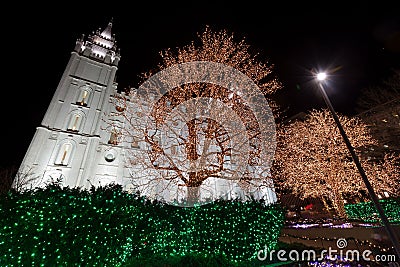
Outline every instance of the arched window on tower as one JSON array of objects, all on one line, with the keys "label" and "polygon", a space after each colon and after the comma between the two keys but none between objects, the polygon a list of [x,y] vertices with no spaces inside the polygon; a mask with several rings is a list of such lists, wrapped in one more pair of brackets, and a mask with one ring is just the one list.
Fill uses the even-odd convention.
[{"label": "arched window on tower", "polygon": [[58,151],[55,161],[55,165],[60,165],[67,166],[69,163],[71,159],[71,155],[73,151],[73,146],[71,143],[67,142],[62,144],[61,144]]},{"label": "arched window on tower", "polygon": [[78,113],[72,113],[70,116],[70,117],[67,129],[68,130],[72,131],[77,132],[80,130],[82,123],[83,119],[83,115]]},{"label": "arched window on tower", "polygon": [[134,148],[138,149],[140,148],[139,139],[138,137],[134,136],[132,139],[131,147]]},{"label": "arched window on tower", "polygon": [[175,157],[176,153],[176,147],[177,146],[173,145],[171,147],[171,155],[174,155]]},{"label": "arched window on tower", "polygon": [[111,131],[110,138],[108,142],[108,144],[117,145],[118,145],[118,139],[119,133],[117,129],[115,128],[114,127]]},{"label": "arched window on tower", "polygon": [[82,106],[86,107],[88,104],[91,94],[91,88],[86,86],[82,87],[81,87],[77,100],[76,104]]}]

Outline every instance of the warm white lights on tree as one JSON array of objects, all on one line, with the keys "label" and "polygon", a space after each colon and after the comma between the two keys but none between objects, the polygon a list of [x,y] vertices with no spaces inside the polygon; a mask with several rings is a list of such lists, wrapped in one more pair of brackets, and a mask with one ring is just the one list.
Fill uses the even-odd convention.
[{"label": "warm white lights on tree", "polygon": [[[334,209],[341,216],[345,216],[344,207],[344,196],[360,196],[365,187],[360,175],[353,161],[331,114],[328,110],[319,111],[313,110],[304,121],[297,120],[288,125],[282,126],[278,131],[278,145],[274,170],[273,174],[275,183],[284,188],[303,198],[315,197],[331,201]],[[387,155],[384,162],[376,163],[364,158],[362,163],[370,181],[376,192],[382,194],[386,191],[393,195],[399,194],[399,169],[394,156]],[[376,143],[369,133],[366,125],[360,119],[338,116],[353,146],[359,153]]]},{"label": "warm white lights on tree", "polygon": [[[254,185],[251,180],[257,178],[260,185],[269,187],[273,184],[266,178],[270,175],[262,142],[275,142],[275,130],[274,117],[270,116],[272,120],[262,121],[265,116],[258,117],[253,111],[266,114],[265,99],[282,87],[272,74],[273,67],[260,61],[257,54],[252,54],[244,40],[236,41],[233,36],[225,31],[214,32],[208,28],[199,35],[199,44],[194,42],[175,51],[167,50],[161,53],[162,61],[157,68],[144,75],[145,81],[160,73],[155,90],[163,86],[174,89],[161,95],[153,104],[149,105],[154,95],[148,90],[145,97],[140,89],[130,91],[129,102],[118,101],[117,106],[122,110],[121,115],[125,117],[125,126],[121,133],[125,140],[141,145],[141,152],[134,149],[127,150],[128,165],[136,175],[134,183],[138,188],[151,191],[148,195],[158,194],[162,198],[171,193],[170,186],[185,190],[189,199],[196,199],[200,185],[209,192],[212,199],[215,188],[228,187],[233,179],[242,188]],[[184,80],[197,72],[199,77],[209,65],[216,68],[223,66],[231,70],[227,76],[225,72],[206,70],[216,77],[201,77],[197,80],[229,80],[228,84],[221,85],[216,82],[195,82]],[[248,90],[244,77],[251,81],[260,90]],[[273,124],[270,135],[266,134],[265,128],[268,123]],[[244,154],[241,145],[249,147]],[[168,75],[163,76],[163,70],[169,70]],[[197,65],[184,64],[198,62]],[[274,136],[269,139],[264,136]]]}]

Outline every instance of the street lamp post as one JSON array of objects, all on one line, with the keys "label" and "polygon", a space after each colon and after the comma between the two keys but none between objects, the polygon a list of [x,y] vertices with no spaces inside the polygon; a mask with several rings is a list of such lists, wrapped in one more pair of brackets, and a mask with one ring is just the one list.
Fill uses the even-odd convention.
[{"label": "street lamp post", "polygon": [[363,168],[358,157],[347,136],[331,103],[324,88],[323,83],[327,76],[326,73],[317,73],[318,84],[324,100],[330,111],[340,132],[353,159],[361,176],[371,198],[378,212],[384,226],[393,244],[395,250],[397,254],[398,259],[400,259],[400,247],[398,239],[382,207],[379,202],[378,198],[372,186],[369,181]]}]

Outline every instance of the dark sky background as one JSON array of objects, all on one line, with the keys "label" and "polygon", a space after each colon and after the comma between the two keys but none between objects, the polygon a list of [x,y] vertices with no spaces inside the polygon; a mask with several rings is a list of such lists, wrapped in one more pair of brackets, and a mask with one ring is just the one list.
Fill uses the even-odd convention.
[{"label": "dark sky background", "polygon": [[160,59],[159,54],[161,50],[185,45],[196,38],[196,33],[201,32],[208,25],[215,30],[226,29],[240,38],[245,37],[248,44],[260,52],[261,57],[275,65],[276,74],[285,87],[276,98],[287,111],[288,116],[315,108],[325,107],[310,76],[311,68],[339,67],[332,77],[328,93],[338,112],[350,115],[354,113],[354,103],[361,89],[379,82],[391,69],[400,65],[400,16],[397,9],[380,1],[378,6],[367,1],[356,1],[351,4],[342,4],[332,1],[316,4],[291,1],[281,1],[273,4],[245,1],[238,5],[232,2],[218,4],[203,2],[187,2],[184,6],[167,2],[162,4],[150,2],[137,4],[133,2],[128,6],[118,6],[114,1],[103,5],[92,1],[89,8],[77,2],[62,3],[58,2],[51,6],[35,3],[22,9],[18,7],[3,10],[11,15],[3,23],[3,65],[8,69],[3,75],[4,85],[1,109],[3,116],[2,139],[4,145],[0,160],[0,167],[19,166],[33,136],[45,113],[67,63],[76,40],[82,33],[87,34],[100,27],[104,28],[110,19],[114,16],[114,31],[121,51],[122,57],[117,74],[120,90],[129,86],[140,86],[139,74],[155,66]]}]

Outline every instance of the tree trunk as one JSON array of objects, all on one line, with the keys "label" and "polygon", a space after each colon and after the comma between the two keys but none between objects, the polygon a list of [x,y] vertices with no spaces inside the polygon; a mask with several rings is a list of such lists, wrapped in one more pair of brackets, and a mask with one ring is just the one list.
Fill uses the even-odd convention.
[{"label": "tree trunk", "polygon": [[194,187],[187,187],[187,194],[186,205],[190,207],[191,207],[196,204],[200,202],[200,187],[198,186]]},{"label": "tree trunk", "polygon": [[338,216],[342,219],[346,219],[347,217],[347,215],[344,208],[344,201],[342,196],[340,192],[334,191],[333,193],[333,197],[332,202],[335,210]]},{"label": "tree trunk", "polygon": [[331,213],[330,209],[331,211],[329,204],[327,202],[325,197],[323,197],[325,196],[321,197],[322,203],[323,201],[324,208],[325,208],[327,213],[331,214]]},{"label": "tree trunk", "polygon": [[187,158],[190,162],[194,162],[198,159],[197,148],[197,137],[196,124],[194,119],[187,122],[188,132],[188,139],[186,143],[186,148]]}]

